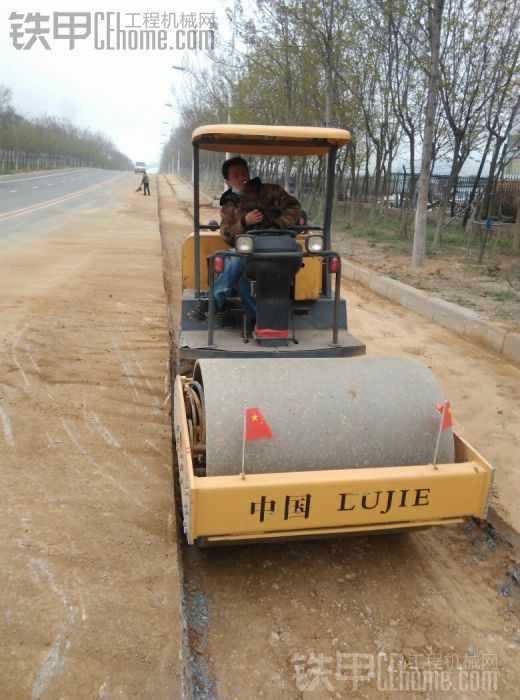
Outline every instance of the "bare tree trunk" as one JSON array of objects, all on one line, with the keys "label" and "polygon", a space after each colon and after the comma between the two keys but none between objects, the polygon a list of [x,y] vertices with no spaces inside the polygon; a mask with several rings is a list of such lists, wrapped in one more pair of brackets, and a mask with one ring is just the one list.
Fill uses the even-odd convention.
[{"label": "bare tree trunk", "polygon": [[428,8],[429,22],[430,47],[431,51],[430,58],[428,95],[420,174],[418,190],[417,205],[415,220],[412,262],[412,267],[423,267],[426,249],[427,211],[427,207],[432,151],[433,133],[439,75],[440,37],[444,0],[433,0],[432,5]]},{"label": "bare tree trunk", "polygon": [[291,160],[289,156],[285,156],[284,159],[284,189],[289,193],[290,183]]},{"label": "bare tree trunk", "polygon": [[376,164],[375,171],[375,181],[372,196],[372,201],[370,206],[369,215],[369,227],[374,225],[375,214],[377,207],[377,200],[379,193],[381,178],[382,165],[381,150],[380,146],[377,146]]},{"label": "bare tree trunk", "polygon": [[346,227],[349,228],[354,225],[357,205],[358,207],[357,194],[359,175],[359,168],[356,174],[356,157],[355,146],[349,149],[349,154],[351,178],[350,191],[350,205],[347,210]]},{"label": "bare tree trunk", "polygon": [[461,142],[459,139],[458,135],[456,135],[451,171],[442,197],[437,216],[436,230],[432,246],[432,250],[438,250],[441,245],[442,232],[444,225],[446,210],[461,166],[459,161],[459,157]]},{"label": "bare tree trunk", "polygon": [[474,201],[478,185],[479,185],[482,174],[483,169],[488,155],[492,137],[491,133],[489,133],[487,141],[483,155],[480,162],[478,171],[473,185],[470,194],[464,215],[463,220],[463,226],[466,228],[472,209],[472,205]]},{"label": "bare tree trunk", "polygon": [[485,219],[492,214],[492,194],[498,157],[504,141],[504,139],[497,135],[487,180],[480,211],[480,218]]}]

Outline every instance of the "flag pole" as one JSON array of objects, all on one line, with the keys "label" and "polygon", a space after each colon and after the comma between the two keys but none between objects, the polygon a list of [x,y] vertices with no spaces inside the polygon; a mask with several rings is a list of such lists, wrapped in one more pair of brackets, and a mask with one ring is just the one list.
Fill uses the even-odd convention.
[{"label": "flag pole", "polygon": [[445,401],[443,405],[443,409],[441,413],[441,418],[438,432],[436,445],[433,462],[433,466],[437,469],[436,465],[440,443],[441,436],[443,428],[442,427],[444,423],[445,414],[447,409],[447,401]]},{"label": "flag pole", "polygon": [[246,434],[246,417],[247,413],[246,408],[246,400],[244,400],[244,404],[243,417],[244,417],[243,424],[243,437],[242,454],[241,477],[243,479],[245,479],[245,456]]}]

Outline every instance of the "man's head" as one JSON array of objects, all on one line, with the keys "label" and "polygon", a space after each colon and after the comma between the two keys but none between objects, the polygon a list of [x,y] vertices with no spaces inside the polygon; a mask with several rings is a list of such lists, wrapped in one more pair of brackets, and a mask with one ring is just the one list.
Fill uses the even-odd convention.
[{"label": "man's head", "polygon": [[240,191],[243,191],[246,183],[249,179],[249,171],[247,161],[238,155],[225,161],[222,166],[222,173],[227,185]]}]

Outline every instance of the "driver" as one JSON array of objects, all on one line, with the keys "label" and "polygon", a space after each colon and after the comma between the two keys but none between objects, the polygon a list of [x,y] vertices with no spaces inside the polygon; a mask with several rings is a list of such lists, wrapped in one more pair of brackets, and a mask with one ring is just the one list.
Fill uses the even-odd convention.
[{"label": "driver", "polygon": [[[222,174],[229,188],[223,194],[220,200],[221,212],[220,235],[229,245],[234,245],[235,237],[250,230],[271,228],[284,229],[298,223],[301,210],[299,201],[276,184],[262,184],[258,177],[250,180],[248,164],[242,157],[236,156],[225,161],[222,166]],[[215,311],[220,318],[227,316],[226,299],[231,288],[238,284],[241,301],[249,321],[253,323],[256,313],[256,306],[250,290],[250,285],[245,275],[242,258],[237,257],[226,257],[224,270],[215,281],[214,290]],[[208,300],[201,300],[199,308],[192,313],[192,317],[202,320],[207,317]]]},{"label": "driver", "polygon": [[279,229],[284,229],[296,224],[299,218],[301,207],[297,199],[289,194],[282,188],[275,184],[262,184],[258,177],[249,180],[249,171],[247,162],[239,155],[224,162],[222,168],[222,174],[229,188],[222,196],[220,200],[221,210],[221,222],[220,233],[225,241],[233,246],[235,237],[249,230],[274,228]]}]

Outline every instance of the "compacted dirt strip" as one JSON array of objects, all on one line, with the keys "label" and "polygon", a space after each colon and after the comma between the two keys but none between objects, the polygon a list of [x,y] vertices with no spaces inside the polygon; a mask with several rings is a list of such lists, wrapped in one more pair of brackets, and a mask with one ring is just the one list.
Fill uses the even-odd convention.
[{"label": "compacted dirt strip", "polygon": [[94,196],[82,199],[75,211],[53,211],[53,218],[33,236],[0,248],[0,329],[0,487],[2,535],[0,542],[0,696],[4,698],[179,698],[184,694],[181,657],[183,639],[171,469],[171,434],[167,396],[168,338],[156,196],[144,198],[134,194],[134,177],[125,176],[105,189],[101,202]]},{"label": "compacted dirt strip", "polygon": [[[519,686],[518,553],[489,527],[470,522],[464,525],[394,536],[353,537],[341,540],[253,545],[202,550],[183,545],[185,592],[187,603],[193,689],[196,698],[361,698],[402,697],[425,698],[516,698]],[[433,370],[454,407],[455,425],[497,466],[496,506],[508,520],[516,519],[519,486],[514,459],[518,453],[519,371],[499,358],[350,283],[343,290],[348,301],[351,331],[367,342],[369,355],[406,355],[420,359]],[[162,232],[167,256],[167,277],[172,308],[177,310],[180,291],[179,250],[184,231],[190,230],[189,192],[183,183],[172,179],[179,200],[171,199],[171,188],[164,181],[161,191]],[[215,212],[208,208],[205,215],[215,219]]]}]

